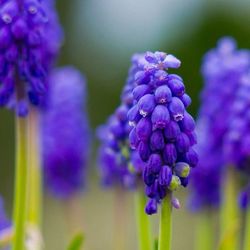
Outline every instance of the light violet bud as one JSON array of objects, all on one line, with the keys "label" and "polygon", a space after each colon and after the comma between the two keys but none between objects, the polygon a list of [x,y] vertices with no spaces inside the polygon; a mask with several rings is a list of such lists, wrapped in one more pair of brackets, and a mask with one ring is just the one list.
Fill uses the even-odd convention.
[{"label": "light violet bud", "polygon": [[156,104],[155,105],[155,100],[154,95],[150,94],[147,94],[145,95],[139,100],[138,105],[139,112],[141,115],[145,117],[146,116],[149,114],[151,114],[154,109]]},{"label": "light violet bud", "polygon": [[185,178],[185,177],[189,176],[190,171],[190,167],[187,163],[183,162],[177,162],[174,168],[174,172],[175,172],[177,176]]},{"label": "light violet bud", "polygon": [[181,64],[180,60],[178,59],[174,56],[170,54],[168,54],[164,60],[163,62],[165,67],[168,68],[179,68]]},{"label": "light violet bud", "polygon": [[152,113],[151,118],[151,120],[153,125],[153,129],[164,129],[166,127],[170,120],[170,117],[169,112],[167,107],[162,105],[157,105]]},{"label": "light violet bud", "polygon": [[140,120],[136,126],[136,133],[139,140],[146,141],[150,138],[152,131],[152,124],[150,118],[146,117],[144,117],[141,119]]},{"label": "light violet bud", "polygon": [[175,209],[180,209],[181,207],[179,200],[177,198],[173,197],[171,201],[172,205]]},{"label": "light violet bud", "polygon": [[155,99],[157,103],[162,104],[166,103],[171,102],[172,98],[172,93],[170,89],[165,85],[158,87],[155,91]]},{"label": "light violet bud", "polygon": [[169,105],[169,110],[171,114],[175,121],[181,121],[184,117],[184,113],[185,109],[184,105],[178,97],[173,97],[171,103]]}]

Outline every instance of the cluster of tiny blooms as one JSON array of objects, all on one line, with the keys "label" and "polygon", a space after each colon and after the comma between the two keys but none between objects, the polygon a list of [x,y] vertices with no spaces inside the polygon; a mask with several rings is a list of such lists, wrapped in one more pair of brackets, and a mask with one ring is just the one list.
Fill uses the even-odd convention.
[{"label": "cluster of tiny blooms", "polygon": [[[54,6],[54,1],[48,0],[0,0],[0,63],[1,67],[0,72],[0,80],[1,84],[0,95],[0,106],[4,106],[15,109],[20,116],[24,116],[28,113],[27,102],[28,101],[35,105],[39,104],[41,96],[43,96],[47,89],[48,73],[59,50],[62,40],[62,32]],[[20,96],[17,102],[16,95]]]},{"label": "cluster of tiny blooms", "polygon": [[191,183],[193,188],[191,198],[192,208],[197,209],[210,206],[217,207],[220,203],[220,190],[224,168],[223,167],[232,163],[230,156],[234,158],[238,156],[232,150],[230,154],[224,152],[230,152],[230,144],[227,138],[230,126],[234,126],[235,121],[232,121],[231,115],[239,108],[238,104],[235,105],[236,94],[241,84],[243,75],[249,67],[249,52],[245,50],[238,50],[235,41],[231,38],[226,37],[220,40],[216,48],[211,50],[205,55],[202,67],[202,72],[204,80],[204,88],[201,97],[201,106],[198,119],[198,130],[199,142],[197,146],[197,150],[199,154],[199,163],[197,168],[192,173]]},{"label": "cluster of tiny blooms", "polygon": [[[229,121],[229,127],[227,133],[225,137],[225,143],[224,150],[225,156],[230,163],[237,168],[241,174],[242,180],[242,184],[246,186],[242,191],[239,198],[239,203],[241,208],[244,209],[246,208],[249,200],[250,194],[250,169],[249,165],[250,161],[250,133],[249,129],[250,125],[250,102],[249,98],[250,94],[250,73],[248,72],[243,75],[241,79],[240,85],[236,94],[235,100],[232,105],[232,109]],[[249,65],[250,63],[250,52],[249,54]],[[237,154],[234,153],[237,152]]]},{"label": "cluster of tiny blooms", "polygon": [[89,130],[86,112],[86,97],[85,80],[81,74],[77,70],[72,67],[63,67],[65,68],[55,70],[50,77],[49,84],[47,104],[44,109],[41,120],[42,130],[42,136],[43,158],[45,181],[50,191],[59,198],[67,198],[81,189],[84,184],[84,178],[85,174],[89,148]]},{"label": "cluster of tiny blooms", "polygon": [[141,55],[135,55],[132,59],[132,65],[129,71],[129,75],[121,96],[121,104],[109,118],[106,123],[98,128],[97,135],[101,143],[99,150],[99,155],[98,157],[102,182],[104,186],[118,185],[130,189],[135,188],[140,177],[144,166],[144,162],[140,158],[137,152],[130,149],[128,139],[131,128],[128,123],[127,113],[133,104],[133,98],[132,94],[133,84],[133,76],[138,69],[136,61]]},{"label": "cluster of tiny blooms", "polygon": [[[185,92],[185,87],[182,78],[177,75],[168,73],[167,68],[180,68],[180,61],[172,55],[161,52],[146,52],[143,56],[137,60],[137,65],[138,69],[133,78],[134,83],[133,96],[133,105],[128,114],[129,123],[132,128],[129,135],[130,144],[131,148],[139,153],[141,159],[145,164],[143,171],[143,180],[146,185],[146,194],[149,198],[146,208],[146,214],[156,214],[158,205],[168,192],[172,192],[182,185],[186,187],[189,179],[190,167],[196,166],[198,159],[197,155],[193,148],[196,143],[195,122],[191,115],[185,109],[192,103],[190,98]],[[179,207],[178,199],[173,199],[173,206]]]}]

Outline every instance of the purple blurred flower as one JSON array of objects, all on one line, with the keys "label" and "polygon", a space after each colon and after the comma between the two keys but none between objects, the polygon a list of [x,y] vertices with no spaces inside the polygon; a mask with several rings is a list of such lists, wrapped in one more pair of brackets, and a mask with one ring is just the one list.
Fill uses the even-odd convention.
[{"label": "purple blurred flower", "polygon": [[[145,210],[149,214],[157,213],[157,206],[166,195],[167,193],[176,189],[181,185],[186,186],[191,165],[193,168],[198,157],[192,147],[195,143],[195,124],[193,119],[189,113],[185,110],[191,101],[190,97],[185,93],[185,87],[182,79],[178,76],[167,72],[167,68],[178,68],[180,65],[180,61],[172,55],[168,55],[162,52],[147,52],[136,62],[138,68],[134,75],[133,91],[134,95],[133,103],[128,114],[129,124],[134,127],[131,131],[129,136],[131,147],[137,151],[144,163],[143,176],[144,183],[146,184],[146,194],[150,198]],[[178,202],[174,202],[175,206],[179,207]],[[135,144],[135,133],[137,136],[137,141]]]},{"label": "purple blurred flower", "polygon": [[[238,160],[242,159],[242,147],[239,147],[238,143],[247,141],[247,135],[245,131],[247,124],[243,124],[246,119],[247,107],[245,102],[241,97],[237,97],[241,93],[245,94],[248,88],[242,84],[242,78],[248,70],[250,65],[250,53],[246,50],[237,50],[235,41],[231,38],[224,38],[218,41],[217,47],[208,52],[204,58],[202,69],[204,80],[204,87],[201,97],[201,106],[197,123],[198,127],[197,133],[199,140],[197,147],[197,151],[199,154],[199,163],[197,169],[193,170],[191,179],[192,187],[190,204],[193,209],[198,209],[206,207],[218,207],[221,199],[222,172],[224,167],[233,163],[239,166]],[[183,126],[188,127],[192,125],[192,121],[186,121]]]},{"label": "purple blurred flower", "polygon": [[60,198],[67,198],[71,195],[80,190],[84,184],[84,178],[89,150],[89,130],[86,112],[86,92],[85,79],[77,70],[72,67],[65,67],[54,71],[51,75],[49,80],[50,86],[48,94],[48,101],[42,116],[42,134],[43,158],[46,183],[50,191]]},{"label": "purple blurred flower", "polygon": [[[16,108],[18,115],[27,115],[27,102],[25,109],[23,104],[29,100],[33,105],[38,105],[41,97],[47,90],[48,74],[57,55],[62,42],[62,32],[54,5],[54,1],[48,0],[6,0],[0,2],[0,63],[1,67],[0,74],[1,87],[0,94],[0,106],[6,106],[12,108]],[[14,92],[18,92],[19,99],[22,98],[22,107],[20,112],[15,96]],[[19,93],[22,89],[23,93]]]},{"label": "purple blurred flower", "polygon": [[[137,121],[137,117],[141,117],[136,114],[140,111],[136,110],[133,110],[128,114],[129,109],[133,106],[133,98],[140,99],[143,93],[146,95],[149,90],[147,85],[139,85],[133,92],[134,82],[133,77],[138,71],[138,67],[137,63],[143,59],[139,53],[132,58],[132,65],[129,71],[129,75],[121,96],[121,104],[109,118],[106,123],[98,128],[97,133],[98,138],[101,144],[99,150],[98,161],[102,182],[105,186],[119,185],[126,188],[135,188],[142,173],[144,167],[144,163],[139,156],[133,149],[138,146],[138,137],[147,138],[147,132],[152,129],[146,125],[152,126],[150,122],[146,120],[141,122],[141,126],[145,128],[139,135],[136,130],[129,126],[128,116],[131,118],[131,124]],[[148,105],[146,101],[145,103],[142,103],[142,107],[148,109]],[[144,76],[139,81],[145,81]],[[143,153],[146,153],[146,148],[143,148]],[[131,149],[129,143],[129,135],[130,137]]]}]

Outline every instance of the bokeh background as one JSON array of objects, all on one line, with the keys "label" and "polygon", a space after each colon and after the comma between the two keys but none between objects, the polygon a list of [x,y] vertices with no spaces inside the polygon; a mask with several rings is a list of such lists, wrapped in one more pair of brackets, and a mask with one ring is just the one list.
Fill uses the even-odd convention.
[{"label": "bokeh background", "polygon": [[[200,73],[200,67],[203,55],[210,48],[215,46],[217,40],[223,36],[233,36],[237,40],[240,47],[249,48],[250,26],[250,1],[246,0],[153,0],[57,0],[58,10],[65,32],[65,41],[59,61],[59,65],[71,64],[77,67],[85,74],[88,81],[88,109],[90,121],[93,130],[107,118],[119,103],[119,95],[125,81],[132,53],[150,50],[160,50],[175,54],[182,62],[182,67],[178,72],[184,79],[187,91],[194,101],[189,111],[196,116],[199,106],[199,93],[202,87],[202,79]],[[99,185],[98,173],[94,158],[95,154],[96,142],[94,142],[92,159],[89,165],[88,185],[82,196],[81,204],[82,208],[77,218],[73,218],[76,224],[84,224],[86,239],[86,250],[115,250],[136,249],[135,225],[133,211],[133,194],[129,193],[117,194],[111,191],[102,191]],[[13,187],[14,151],[14,122],[13,115],[5,110],[0,110],[0,191],[6,201],[6,207],[11,216]],[[71,235],[69,221],[72,216],[64,203],[46,195],[44,213],[45,250],[60,250],[64,249]],[[182,209],[174,212],[174,231],[173,250],[193,249],[195,215],[189,213],[186,207],[186,199],[188,190],[181,190],[178,195],[182,200]],[[114,247],[114,240],[117,236],[114,231],[117,221],[121,223],[125,232],[124,236],[125,248]],[[120,201],[119,214],[114,206],[118,195]],[[157,216],[152,219],[156,232]]]}]

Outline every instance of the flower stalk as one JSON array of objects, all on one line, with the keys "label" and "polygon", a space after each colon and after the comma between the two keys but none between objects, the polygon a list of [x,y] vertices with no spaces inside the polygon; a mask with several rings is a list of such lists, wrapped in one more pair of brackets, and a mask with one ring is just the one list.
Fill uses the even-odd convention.
[{"label": "flower stalk", "polygon": [[208,210],[201,212],[198,216],[195,241],[195,249],[198,250],[202,249],[203,250],[209,250],[214,249],[214,222],[212,218],[212,212],[211,210]]},{"label": "flower stalk", "polygon": [[235,232],[237,228],[237,220],[239,217],[239,212],[238,205],[237,201],[238,195],[237,179],[234,170],[233,172],[233,168],[229,167],[227,170],[227,176],[225,185],[224,190],[224,200],[221,207],[221,215],[220,213],[221,219],[221,234],[222,238],[221,240],[222,244],[220,249],[223,250],[236,250],[238,246],[238,238],[236,233]]},{"label": "flower stalk", "polygon": [[140,189],[138,189],[135,193],[135,207],[136,215],[138,240],[139,246],[139,250],[153,250],[153,245],[152,234],[150,226],[150,223],[149,216],[145,213],[146,199],[144,192]]},{"label": "flower stalk", "polygon": [[159,233],[158,250],[170,250],[171,248],[172,228],[172,207],[171,200],[172,194],[173,193],[169,192],[168,193],[166,196],[162,201],[161,207],[160,224]]},{"label": "flower stalk", "polygon": [[250,250],[250,207],[248,207],[246,213],[246,223],[245,227],[244,242],[243,250]]},{"label": "flower stalk", "polygon": [[28,197],[28,222],[34,226],[40,227],[41,223],[42,205],[42,173],[40,163],[40,157],[39,126],[39,115],[36,110],[31,108],[30,113],[28,117],[28,122],[27,126],[28,130],[28,166],[29,170],[28,177],[29,192]]},{"label": "flower stalk", "polygon": [[27,210],[27,177],[28,171],[27,166],[27,139],[26,122],[26,118],[16,116],[16,160],[15,185],[14,202],[14,206],[13,219],[14,227],[13,250],[25,250],[25,241]]}]

